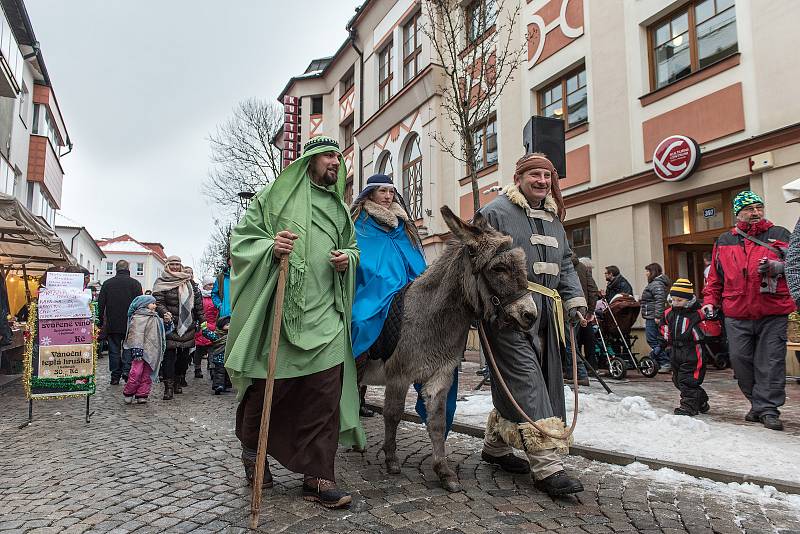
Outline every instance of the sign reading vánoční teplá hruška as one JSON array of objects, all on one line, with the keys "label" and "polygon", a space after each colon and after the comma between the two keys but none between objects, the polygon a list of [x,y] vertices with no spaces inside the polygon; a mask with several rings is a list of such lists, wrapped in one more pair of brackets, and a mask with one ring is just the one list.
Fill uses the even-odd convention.
[{"label": "sign reading v\u00e1no\u010dn\u00ed tepl\u00e1 hru\u0161ka", "polygon": [[[27,399],[56,398],[91,395],[95,392],[95,374],[96,358],[95,309],[83,287],[83,273],[48,273],[48,286],[41,289],[38,302],[30,305],[25,357],[25,382]],[[51,274],[58,274],[51,281]]]}]

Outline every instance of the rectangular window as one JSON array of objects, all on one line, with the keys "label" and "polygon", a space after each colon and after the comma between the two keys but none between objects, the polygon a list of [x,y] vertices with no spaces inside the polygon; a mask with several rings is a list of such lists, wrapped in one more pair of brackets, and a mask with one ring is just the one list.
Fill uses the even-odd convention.
[{"label": "rectangular window", "polygon": [[580,258],[581,257],[587,257],[591,258],[591,234],[589,221],[577,224],[565,228],[569,245],[573,253]]},{"label": "rectangular window", "polygon": [[137,263],[136,266],[136,275],[139,276],[143,276],[144,274],[144,263]]},{"label": "rectangular window", "polygon": [[354,141],[354,122],[352,119],[347,123],[342,125],[341,130],[341,138],[343,142],[343,148],[346,149],[353,145]]},{"label": "rectangular window", "polygon": [[354,70],[352,67],[345,75],[341,80],[340,95],[345,95],[354,85]]},{"label": "rectangular window", "polygon": [[113,270],[113,262],[105,262],[106,268],[106,275],[112,275],[114,271]]},{"label": "rectangular window", "polygon": [[466,17],[468,37],[468,42],[473,43],[481,37],[495,24],[497,16],[497,9],[496,0],[475,0],[466,6]]},{"label": "rectangular window", "polygon": [[379,107],[384,105],[391,97],[391,84],[393,77],[393,56],[392,51],[393,47],[393,43],[389,42],[379,54]]},{"label": "rectangular window", "polygon": [[482,170],[496,164],[498,159],[497,140],[497,133],[496,118],[491,118],[488,122],[475,129],[473,133],[473,140],[475,148],[475,161],[474,166],[476,171]]},{"label": "rectangular window", "polygon": [[585,66],[581,66],[577,71],[572,72],[561,79],[546,87],[539,92],[539,114],[546,117],[563,119],[565,123],[565,130],[588,122],[587,81]]},{"label": "rectangular window", "polygon": [[311,99],[312,108],[310,113],[313,115],[323,114],[323,96],[312,96]]},{"label": "rectangular window", "polygon": [[651,85],[654,90],[674,82],[700,69],[736,53],[738,49],[735,8],[735,0],[694,0],[655,24],[649,27],[651,75]]},{"label": "rectangular window", "polygon": [[420,11],[412,17],[412,18],[403,28],[403,81],[404,85],[417,75],[419,64],[419,57],[421,50],[421,45],[418,34],[419,27]]}]

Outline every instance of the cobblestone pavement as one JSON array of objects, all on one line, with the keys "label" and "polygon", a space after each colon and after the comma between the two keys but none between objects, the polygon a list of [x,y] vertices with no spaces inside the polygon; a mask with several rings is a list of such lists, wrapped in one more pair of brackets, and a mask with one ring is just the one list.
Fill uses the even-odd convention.
[{"label": "cobblestone pavement", "polygon": [[[105,377],[91,405],[95,413],[88,425],[83,420],[83,400],[39,401],[34,404],[34,425],[19,430],[18,426],[26,420],[27,408],[19,382],[0,389],[0,531],[67,534],[75,532],[244,532],[250,495],[241,475],[238,443],[233,433],[234,395],[211,396],[207,379],[196,380],[170,403],[156,399],[162,388],[156,385],[150,405],[124,406],[120,386],[107,386]],[[567,466],[580,476],[587,490],[577,497],[554,500],[535,490],[527,477],[507,475],[480,461],[480,440],[453,434],[447,441],[466,491],[450,495],[440,488],[430,464],[428,439],[422,427],[403,422],[398,439],[399,455],[403,462],[401,476],[386,475],[379,450],[382,433],[381,418],[365,419],[370,444],[366,454],[341,451],[337,461],[338,482],[354,492],[354,504],[349,511],[329,511],[299,498],[301,477],[274,465],[275,489],[265,490],[261,532],[550,532],[602,534],[623,531],[678,533],[800,532],[800,513],[786,500],[766,499],[692,481],[661,483],[652,476],[569,456]]]}]

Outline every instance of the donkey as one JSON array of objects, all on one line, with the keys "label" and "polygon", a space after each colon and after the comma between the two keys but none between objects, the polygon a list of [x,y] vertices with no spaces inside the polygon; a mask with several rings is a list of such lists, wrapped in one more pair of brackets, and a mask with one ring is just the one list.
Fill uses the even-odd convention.
[{"label": "donkey", "polygon": [[440,210],[454,237],[439,258],[406,289],[401,333],[395,350],[385,363],[380,360],[369,360],[363,383],[385,386],[384,414],[385,434],[383,449],[388,473],[400,474],[400,466],[396,453],[396,435],[409,386],[414,382],[423,384],[422,394],[428,413],[427,426],[433,449],[433,467],[445,489],[452,492],[462,491],[456,473],[449,466],[445,450],[445,403],[455,369],[462,358],[471,322],[476,319],[499,322],[501,327],[513,327],[523,331],[531,328],[537,317],[537,308],[527,286],[527,271],[524,251],[513,247],[511,238],[491,228],[483,215],[477,212],[472,223],[463,222],[445,205]]}]

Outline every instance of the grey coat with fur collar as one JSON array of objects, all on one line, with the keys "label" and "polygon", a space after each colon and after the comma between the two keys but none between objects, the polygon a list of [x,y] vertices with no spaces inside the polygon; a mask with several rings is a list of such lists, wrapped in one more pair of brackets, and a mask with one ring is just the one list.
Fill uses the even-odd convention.
[{"label": "grey coat with fur collar", "polygon": [[[558,291],[562,299],[566,318],[569,310],[587,305],[580,282],[571,260],[571,252],[563,225],[556,215],[556,204],[548,194],[543,207],[532,209],[514,184],[504,188],[502,194],[480,210],[494,228],[512,237],[515,245],[524,250],[528,264],[528,280]],[[552,300],[533,293],[540,315],[529,333],[523,334],[509,330],[490,332],[492,346],[502,374],[516,400],[529,416],[535,420],[555,416],[565,419],[565,413],[562,368],[562,347],[557,339],[557,325],[553,324]],[[502,418],[519,423],[523,420],[502,392],[496,389],[493,381],[492,389],[494,404]]]}]

